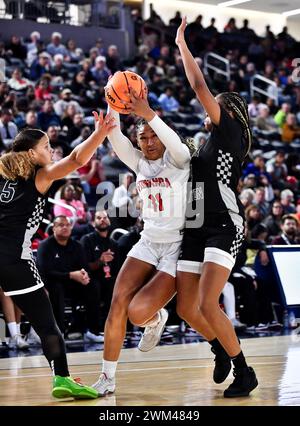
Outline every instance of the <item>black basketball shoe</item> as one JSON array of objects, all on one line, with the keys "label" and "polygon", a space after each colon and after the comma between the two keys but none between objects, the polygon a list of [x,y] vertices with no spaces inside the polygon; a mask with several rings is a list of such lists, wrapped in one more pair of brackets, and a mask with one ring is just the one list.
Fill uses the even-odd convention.
[{"label": "black basketball shoe", "polygon": [[231,369],[231,359],[223,347],[216,349],[212,347],[211,350],[215,355],[214,362],[215,360],[215,366],[213,374],[213,379],[215,383],[219,384],[223,382],[227,377]]},{"label": "black basketball shoe", "polygon": [[235,368],[233,373],[234,377],[234,381],[224,392],[224,397],[229,398],[249,396],[249,393],[258,386],[258,382],[254,371],[252,367],[247,367],[243,368],[238,368],[240,369]]}]

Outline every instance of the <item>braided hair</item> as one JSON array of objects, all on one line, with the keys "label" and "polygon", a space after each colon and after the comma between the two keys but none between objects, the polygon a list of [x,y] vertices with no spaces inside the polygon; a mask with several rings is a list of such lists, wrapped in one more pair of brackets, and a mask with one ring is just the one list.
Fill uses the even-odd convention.
[{"label": "braided hair", "polygon": [[233,112],[234,118],[238,120],[242,127],[243,137],[246,144],[246,150],[245,157],[247,156],[251,148],[252,136],[249,121],[249,117],[248,112],[247,103],[242,96],[235,92],[225,92],[218,95],[220,103],[228,112]]}]

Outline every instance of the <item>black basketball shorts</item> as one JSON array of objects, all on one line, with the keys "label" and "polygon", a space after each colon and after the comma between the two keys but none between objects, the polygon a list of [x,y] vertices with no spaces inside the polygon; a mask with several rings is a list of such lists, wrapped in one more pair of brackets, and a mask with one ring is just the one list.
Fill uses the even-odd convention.
[{"label": "black basketball shorts", "polygon": [[21,259],[17,262],[12,264],[6,265],[2,265],[0,268],[0,284],[6,296],[18,295],[32,292],[44,286],[44,284],[40,276],[38,271],[34,260],[21,260]]},{"label": "black basketball shorts", "polygon": [[244,227],[237,226],[230,220],[223,221],[218,219],[209,223],[205,224],[199,229],[185,229],[181,249],[177,266],[177,271],[189,272],[199,274],[201,274],[203,262],[212,262],[231,270],[235,263],[236,257],[244,239]]}]

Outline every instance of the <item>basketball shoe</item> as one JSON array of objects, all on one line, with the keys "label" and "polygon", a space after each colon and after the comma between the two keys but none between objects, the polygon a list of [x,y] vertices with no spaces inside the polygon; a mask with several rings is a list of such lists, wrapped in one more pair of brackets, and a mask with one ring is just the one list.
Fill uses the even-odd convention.
[{"label": "basketball shoe", "polygon": [[215,383],[219,384],[223,382],[227,377],[230,372],[231,368],[231,359],[230,357],[222,346],[220,345],[221,346],[217,349],[211,347],[211,351],[215,354],[214,362],[215,360],[215,367],[213,373],[213,379]]},{"label": "basketball shoe", "polygon": [[160,318],[159,322],[154,326],[149,326],[145,327],[145,329],[141,339],[138,345],[138,349],[143,352],[147,352],[154,348],[158,343],[160,339],[164,329],[166,323],[168,318],[168,312],[166,309],[162,308],[159,312]]},{"label": "basketball shoe", "polygon": [[244,368],[235,368],[233,373],[234,377],[234,381],[224,392],[224,397],[227,398],[241,397],[248,396],[250,392],[258,386],[258,382],[254,371],[252,367],[246,367]]},{"label": "basketball shoe", "polygon": [[56,398],[65,398],[72,397],[75,399],[94,399],[99,396],[97,391],[91,387],[84,385],[78,380],[74,379],[70,377],[63,377],[57,375],[53,377],[53,381],[52,396]]},{"label": "basketball shoe", "polygon": [[92,389],[93,388],[97,391],[99,396],[104,396],[111,393],[114,393],[116,385],[115,382],[115,377],[111,378],[108,378],[105,373],[101,373],[101,374],[97,382],[92,385]]}]

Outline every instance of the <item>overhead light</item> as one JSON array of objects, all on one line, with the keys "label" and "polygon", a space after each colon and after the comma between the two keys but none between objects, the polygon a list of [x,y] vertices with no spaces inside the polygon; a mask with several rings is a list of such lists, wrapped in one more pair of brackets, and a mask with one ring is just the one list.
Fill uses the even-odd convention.
[{"label": "overhead light", "polygon": [[222,2],[217,4],[217,6],[224,7],[228,7],[244,3],[251,1],[253,0],[230,0],[228,1]]},{"label": "overhead light", "polygon": [[282,12],[282,15],[288,17],[288,16],[292,16],[295,15],[300,14],[300,9],[293,9],[295,10],[285,11],[287,12]]}]

